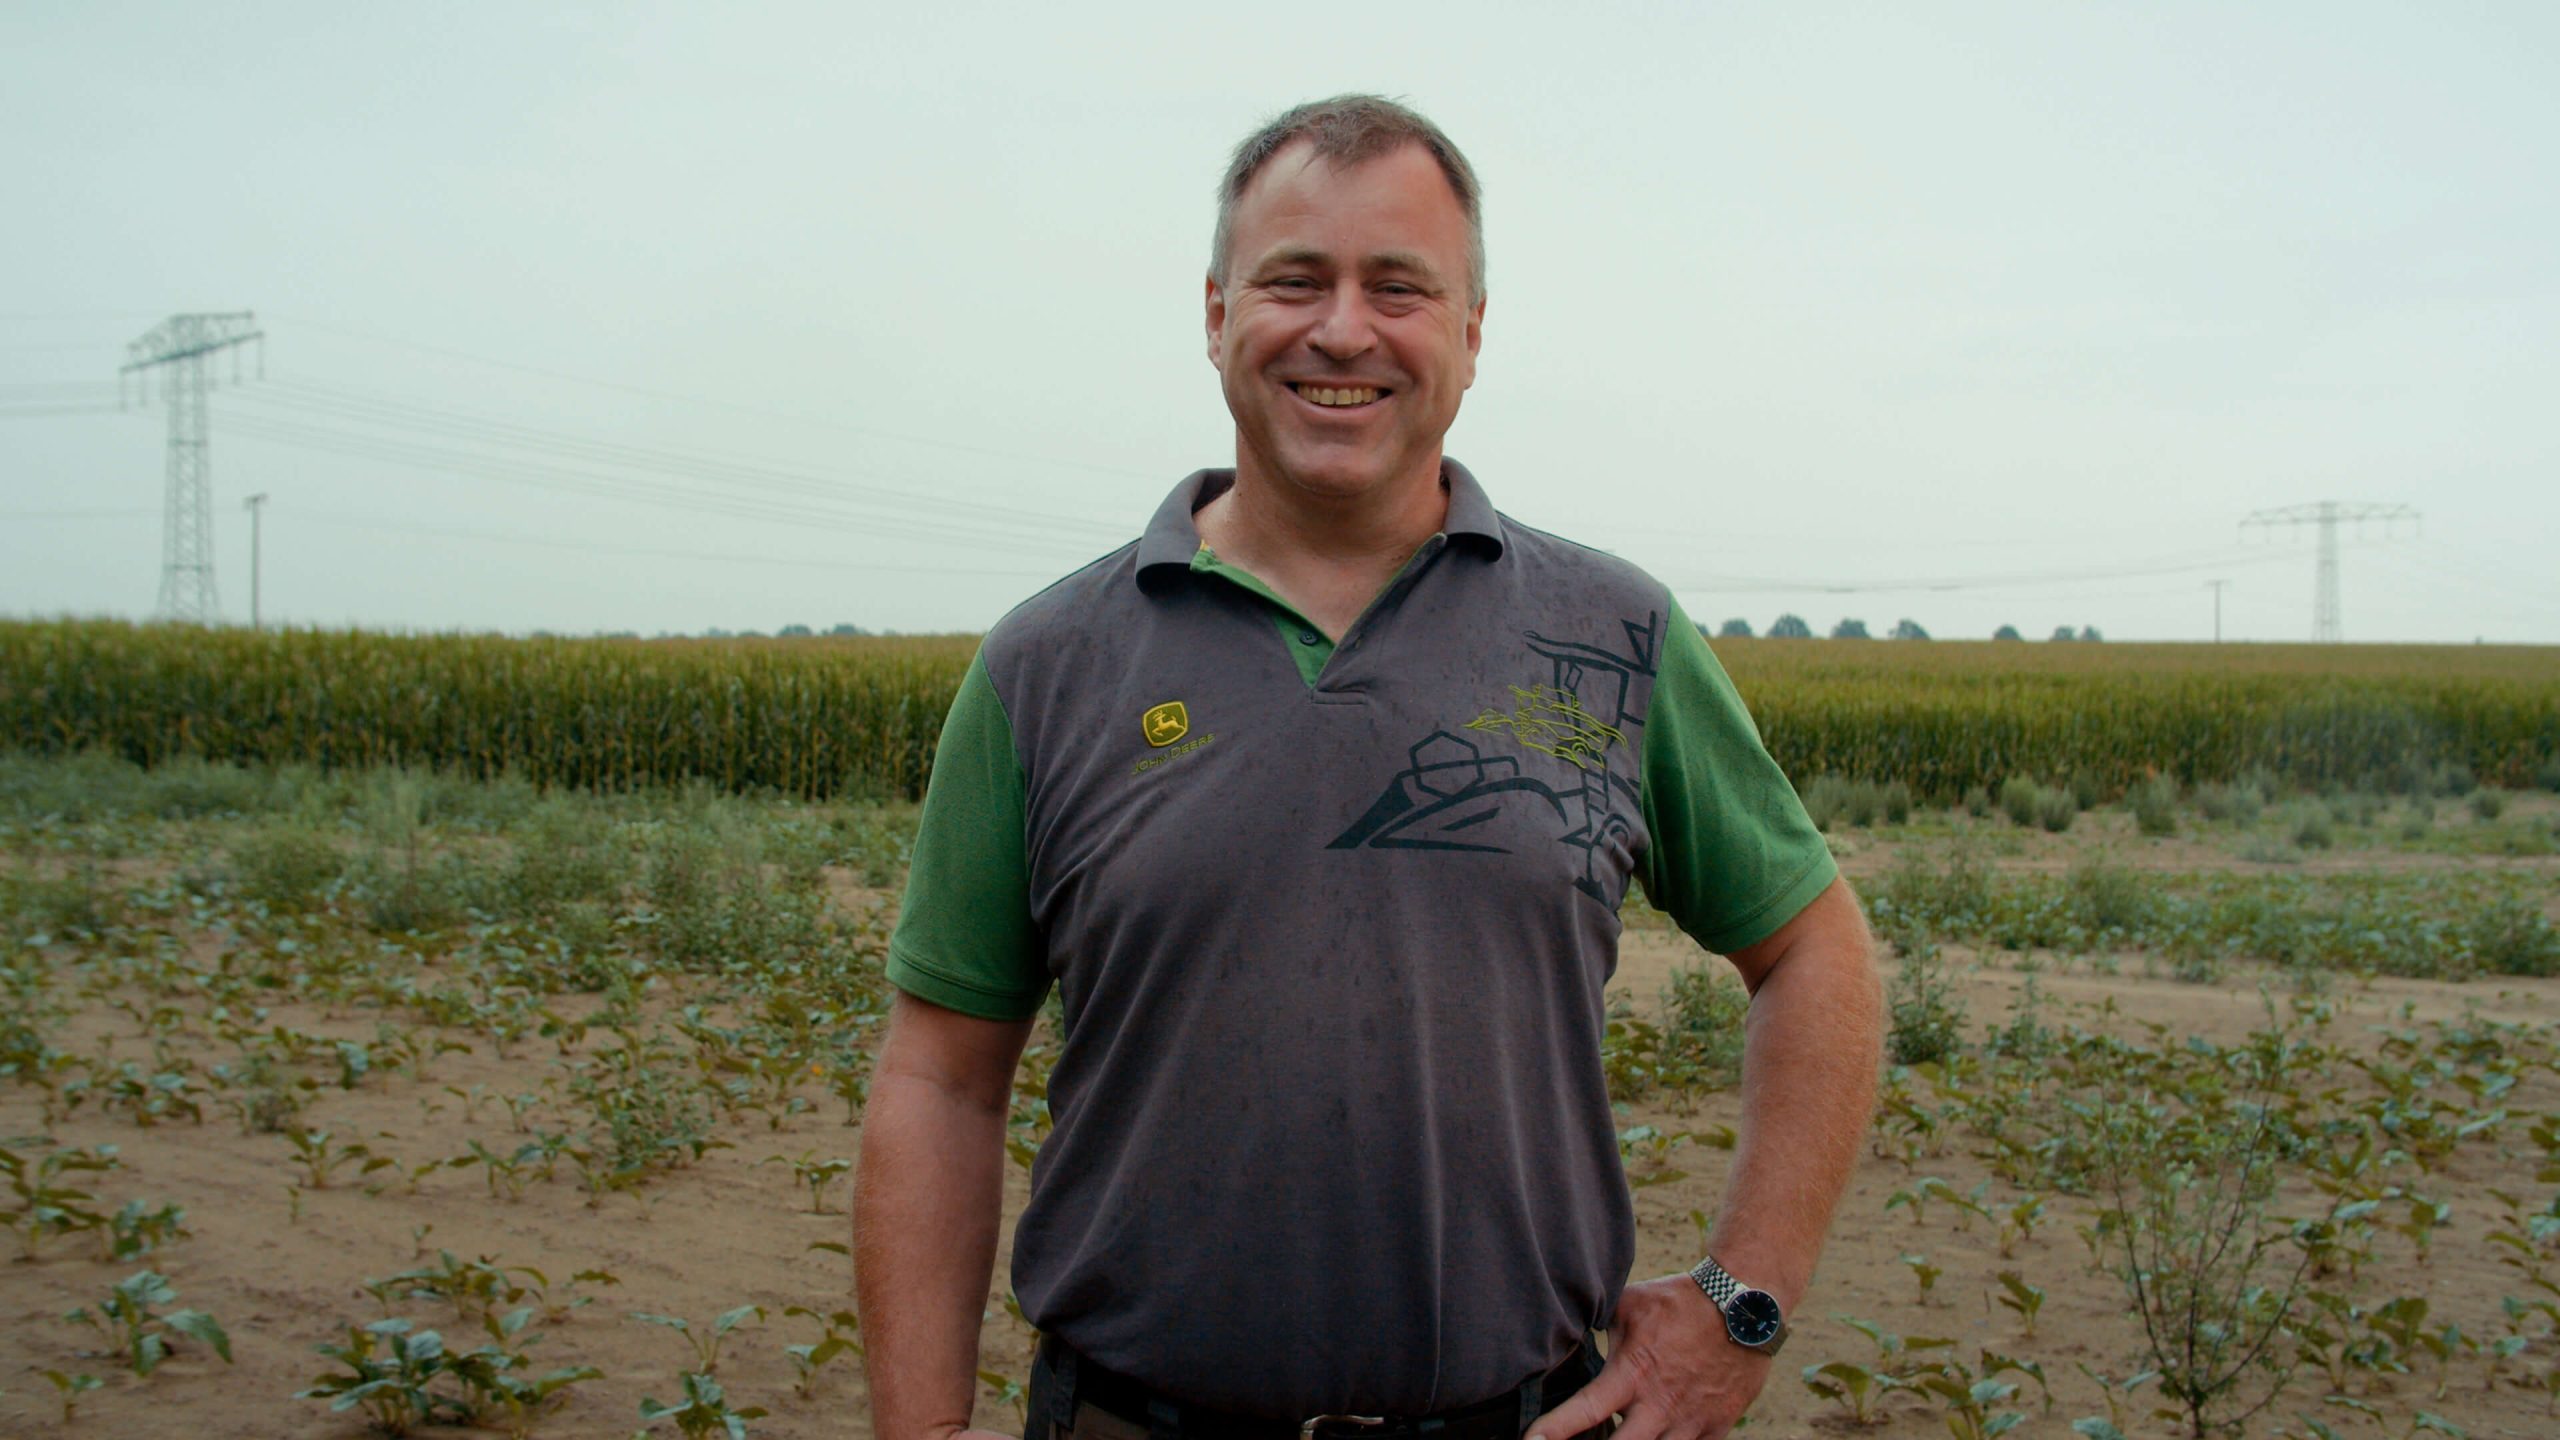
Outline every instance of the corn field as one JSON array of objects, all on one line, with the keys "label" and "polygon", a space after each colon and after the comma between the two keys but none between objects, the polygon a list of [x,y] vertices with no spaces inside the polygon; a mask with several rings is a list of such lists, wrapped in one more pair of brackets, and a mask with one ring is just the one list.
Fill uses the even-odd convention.
[{"label": "corn field", "polygon": [[974,637],[679,641],[391,635],[371,632],[209,630],[105,622],[0,623],[0,741],[43,752],[103,748],[147,766],[181,754],[249,763],[305,762],[330,767],[396,763],[452,768],[481,777],[511,771],[536,783],[616,792],[697,778],[730,790],[767,788],[800,797],[920,795],[946,707],[976,647]]},{"label": "corn field", "polygon": [[[251,763],[417,764],[609,792],[697,779],[731,790],[768,789],[803,798],[919,795],[946,707],[976,645],[970,636],[693,641],[223,630],[72,621],[0,623],[0,743],[47,753],[100,747],[147,766],[181,754]],[[2260,770],[2285,781],[2406,788],[2409,775],[2460,765],[2485,782],[2521,787],[2560,766],[2560,653],[2546,648],[1849,642],[1758,639],[1714,642],[1781,765],[1800,779],[1818,774],[1900,781],[1938,802],[2016,775],[2089,780],[2110,795],[2154,772],[2201,784]]]}]

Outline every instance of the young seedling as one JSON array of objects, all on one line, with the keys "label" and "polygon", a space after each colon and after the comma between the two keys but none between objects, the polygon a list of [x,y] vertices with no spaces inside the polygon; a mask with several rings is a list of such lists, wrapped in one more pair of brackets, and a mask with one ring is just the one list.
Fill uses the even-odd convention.
[{"label": "young seedling", "polygon": [[2037,1315],[2045,1299],[2045,1292],[2040,1288],[2027,1283],[2017,1270],[2005,1270],[1996,1276],[2006,1293],[1995,1298],[2002,1307],[2011,1309],[2022,1318],[2024,1337],[2033,1338]]},{"label": "young seedling", "polygon": [[1905,1253],[1899,1256],[1900,1261],[1913,1271],[1918,1288],[1917,1303],[1924,1308],[1930,1304],[1935,1284],[1942,1273],[1941,1267],[1931,1264],[1925,1254]]},{"label": "young seedling", "polygon": [[472,1409],[460,1399],[432,1392],[430,1383],[446,1372],[444,1342],[436,1331],[414,1331],[408,1319],[389,1318],[361,1326],[349,1326],[346,1344],[315,1346],[319,1354],[340,1362],[344,1372],[324,1372],[294,1398],[327,1399],[334,1413],[362,1407],[375,1429],[392,1437],[407,1436],[414,1427],[444,1420],[469,1423]]},{"label": "young seedling", "polygon": [[1884,1207],[1887,1213],[1898,1207],[1909,1207],[1915,1227],[1924,1225],[1926,1205],[1934,1198],[1956,1199],[1957,1195],[1952,1186],[1941,1177],[1922,1177],[1913,1187],[1892,1192]]},{"label": "young seedling", "polygon": [[811,1192],[813,1214],[829,1214],[823,1202],[825,1189],[854,1166],[850,1159],[838,1158],[817,1161],[813,1148],[796,1158],[779,1154],[767,1158],[762,1164],[785,1164],[791,1167],[796,1180]]},{"label": "young seedling", "polygon": [[2080,1434],[2102,1440],[2108,1431],[2114,1431],[2117,1440],[2123,1440],[2122,1428],[2127,1422],[2126,1406],[2137,1388],[2158,1378],[2156,1372],[2144,1370],[2120,1381],[2112,1381],[2083,1362],[2074,1361],[2081,1374],[2099,1387],[2108,1407],[2109,1415],[2101,1424],[2105,1430],[2083,1428],[2093,1423],[2089,1421],[2074,1421],[2074,1429]]},{"label": "young seedling", "polygon": [[497,1410],[510,1436],[522,1440],[570,1386],[603,1377],[601,1370],[591,1366],[559,1367],[537,1377],[525,1373],[531,1366],[525,1351],[510,1347],[535,1317],[535,1307],[527,1306],[500,1316],[483,1316],[483,1325],[492,1342],[447,1360],[447,1370],[479,1399],[474,1411]]},{"label": "young seedling", "polygon": [[450,1250],[439,1250],[437,1263],[366,1283],[363,1288],[389,1311],[394,1300],[420,1297],[443,1300],[453,1305],[458,1320],[476,1319],[485,1324],[500,1309],[547,1289],[547,1278],[535,1267],[502,1265],[485,1255],[473,1261],[463,1262]]},{"label": "young seedling", "polygon": [[23,1259],[34,1260],[44,1241],[57,1235],[97,1230],[110,1222],[91,1207],[95,1200],[89,1193],[62,1182],[64,1174],[103,1173],[120,1165],[114,1145],[94,1149],[56,1149],[30,1164],[27,1158],[10,1149],[0,1148],[0,1175],[6,1176],[11,1204],[6,1223],[20,1235]]},{"label": "young seedling", "polygon": [[192,1232],[184,1225],[186,1211],[173,1204],[164,1204],[156,1210],[147,1210],[141,1200],[127,1202],[100,1230],[103,1260],[114,1261],[135,1259]]},{"label": "young seedling", "polygon": [[2017,1244],[2030,1238],[2046,1213],[2046,1202],[2040,1195],[2028,1195],[2002,1212],[1998,1241],[1999,1253],[2003,1259],[2012,1257]]},{"label": "young seedling", "polygon": [[358,1175],[367,1175],[386,1168],[397,1168],[398,1162],[389,1156],[375,1155],[361,1141],[333,1145],[331,1132],[304,1128],[288,1132],[287,1137],[294,1150],[296,1162],[303,1166],[306,1187],[315,1190],[326,1190],[336,1172],[351,1164],[358,1165]]},{"label": "young seedling", "polygon": [[680,1374],[682,1404],[668,1405],[645,1397],[640,1404],[640,1416],[649,1427],[672,1419],[687,1440],[703,1440],[724,1436],[731,1440],[744,1440],[748,1433],[747,1421],[767,1415],[763,1407],[729,1408],[721,1384],[708,1373],[689,1371]]},{"label": "young seedling", "polygon": [[685,1318],[635,1312],[630,1318],[636,1321],[671,1328],[684,1335],[695,1354],[701,1373],[706,1377],[715,1372],[722,1341],[736,1327],[751,1318],[762,1324],[766,1313],[760,1305],[748,1304],[718,1315],[706,1331],[697,1331]]},{"label": "young seedling", "polygon": [[149,1377],[170,1354],[172,1336],[185,1336],[210,1346],[227,1365],[233,1362],[228,1335],[209,1313],[192,1309],[156,1314],[155,1308],[175,1300],[176,1294],[163,1275],[143,1269],[116,1284],[94,1314],[85,1307],[68,1312],[63,1319],[91,1326],[112,1342],[136,1377]]},{"label": "young seedling", "polygon": [[40,1370],[40,1375],[57,1388],[61,1403],[63,1423],[67,1426],[73,1421],[79,1397],[102,1386],[102,1382],[97,1376],[85,1373],[70,1373],[57,1369]]},{"label": "young seedling", "polygon": [[795,1389],[803,1400],[813,1399],[815,1387],[821,1371],[828,1362],[841,1355],[863,1356],[863,1349],[855,1337],[859,1324],[857,1315],[850,1310],[822,1313],[806,1306],[792,1305],[785,1308],[785,1317],[805,1317],[817,1321],[821,1328],[821,1338],[809,1344],[785,1346],[796,1372]]},{"label": "young seedling", "polygon": [[1842,1405],[1848,1409],[1850,1423],[1861,1427],[1879,1422],[1874,1408],[1892,1391],[1905,1387],[1904,1382],[1889,1374],[1873,1371],[1849,1361],[1834,1361],[1822,1364],[1804,1366],[1800,1381],[1816,1396]]}]

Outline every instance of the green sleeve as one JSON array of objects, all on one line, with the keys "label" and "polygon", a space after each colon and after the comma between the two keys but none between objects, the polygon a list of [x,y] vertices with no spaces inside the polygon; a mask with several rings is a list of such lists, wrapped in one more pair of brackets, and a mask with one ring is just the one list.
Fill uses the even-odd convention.
[{"label": "green sleeve", "polygon": [[1838,872],[1828,847],[1767,750],[1731,681],[1698,630],[1674,602],[1645,720],[1640,791],[1649,844],[1639,863],[1639,878],[1648,897],[1706,949],[1725,955],[1769,937],[1828,887]]},{"label": "green sleeve", "polygon": [[981,1018],[1016,1021],[1034,1015],[1052,983],[1029,907],[1026,841],[1026,784],[1004,708],[985,670],[982,653],[963,678],[941,732],[885,973],[895,986],[926,1001]]}]

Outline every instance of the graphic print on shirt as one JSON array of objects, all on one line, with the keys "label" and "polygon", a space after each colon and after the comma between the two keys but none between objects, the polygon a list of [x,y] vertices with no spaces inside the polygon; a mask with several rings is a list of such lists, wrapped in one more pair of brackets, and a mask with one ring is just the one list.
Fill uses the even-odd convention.
[{"label": "graphic print on shirt", "polygon": [[1504,854],[1510,850],[1478,829],[1510,806],[1526,807],[1554,830],[1554,841],[1582,851],[1576,889],[1604,907],[1614,902],[1600,875],[1602,848],[1631,831],[1642,742],[1629,733],[1642,727],[1638,681],[1656,674],[1663,616],[1652,612],[1641,622],[1624,619],[1625,653],[1524,631],[1528,650],[1547,662],[1547,682],[1511,688],[1515,707],[1508,713],[1488,708],[1459,728],[1493,739],[1500,736],[1538,758],[1529,762],[1551,779],[1528,773],[1520,757],[1489,753],[1475,740],[1439,728],[1408,748],[1408,767],[1391,777],[1369,809],[1326,847],[1330,849],[1382,848]]}]

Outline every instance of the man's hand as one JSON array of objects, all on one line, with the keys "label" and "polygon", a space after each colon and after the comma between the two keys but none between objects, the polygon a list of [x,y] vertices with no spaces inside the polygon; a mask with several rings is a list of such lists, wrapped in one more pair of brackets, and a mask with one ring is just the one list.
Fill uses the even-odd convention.
[{"label": "man's hand", "polygon": [[1722,1440],[1761,1390],[1772,1367],[1771,1357],[1736,1344],[1727,1333],[1723,1317],[1691,1278],[1681,1273],[1627,1286],[1619,1298],[1606,1366],[1582,1389],[1532,1425],[1528,1440],[1570,1440],[1616,1413],[1624,1417],[1614,1440]]}]

